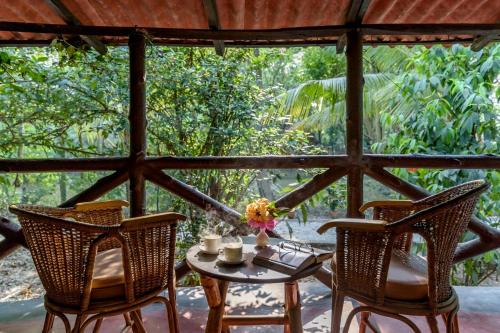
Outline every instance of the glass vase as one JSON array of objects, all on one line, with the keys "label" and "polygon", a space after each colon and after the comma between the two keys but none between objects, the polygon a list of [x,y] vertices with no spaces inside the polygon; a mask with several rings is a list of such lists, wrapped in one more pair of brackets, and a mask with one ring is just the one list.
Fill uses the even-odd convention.
[{"label": "glass vase", "polygon": [[269,241],[269,237],[266,232],[266,230],[262,228],[256,236],[256,245],[259,247],[265,247],[268,245]]}]

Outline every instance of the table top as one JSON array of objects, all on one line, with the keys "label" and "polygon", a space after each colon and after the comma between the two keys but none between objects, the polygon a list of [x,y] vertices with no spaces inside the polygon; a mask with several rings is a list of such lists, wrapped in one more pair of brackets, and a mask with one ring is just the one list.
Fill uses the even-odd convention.
[{"label": "table top", "polygon": [[221,280],[232,282],[253,283],[270,283],[291,282],[313,274],[322,266],[319,264],[315,265],[293,276],[278,272],[262,266],[254,265],[252,261],[256,251],[254,244],[243,244],[243,255],[246,260],[242,264],[236,265],[226,265],[218,261],[217,255],[203,254],[199,249],[199,245],[195,245],[188,250],[186,260],[189,267],[194,271],[206,276]]}]

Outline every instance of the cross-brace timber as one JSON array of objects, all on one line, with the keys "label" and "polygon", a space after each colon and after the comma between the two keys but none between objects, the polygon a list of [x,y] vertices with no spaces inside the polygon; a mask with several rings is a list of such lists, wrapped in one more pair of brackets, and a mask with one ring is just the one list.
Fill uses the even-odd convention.
[{"label": "cross-brace timber", "polygon": [[[459,244],[454,257],[454,263],[459,262],[464,260],[500,247],[500,231],[479,220],[479,219],[474,216],[468,226],[469,230],[479,236],[478,238],[464,243]],[[418,187],[403,180],[380,167],[365,168],[365,173],[374,179],[394,190],[408,197],[413,200],[418,200],[426,197],[431,194],[425,190]]]},{"label": "cross-brace timber", "polygon": [[94,184],[88,188],[71,198],[59,205],[59,207],[71,207],[75,206],[78,202],[86,202],[95,200],[123,183],[129,179],[129,173],[127,168],[117,171],[110,175],[104,177],[100,179]]},{"label": "cross-brace timber", "polygon": [[335,167],[328,170],[315,176],[308,182],[300,186],[277,200],[276,201],[276,207],[283,207],[292,208],[296,206],[322,190],[330,185],[334,182],[346,175],[347,169],[343,167]]},{"label": "cross-brace timber", "polygon": [[145,167],[145,178],[150,181],[162,187],[172,193],[180,197],[194,205],[206,211],[212,211],[216,213],[218,217],[231,225],[244,234],[250,234],[251,232],[250,228],[245,224],[241,224],[241,214],[238,212],[226,206],[207,195],[199,191],[194,187],[186,184],[177,179],[166,174],[160,170],[148,167]]},{"label": "cross-brace timber", "polygon": [[0,216],[0,235],[6,237],[0,243],[0,259],[4,258],[21,246],[27,247],[26,241],[23,234],[20,226],[14,223],[8,219]]}]

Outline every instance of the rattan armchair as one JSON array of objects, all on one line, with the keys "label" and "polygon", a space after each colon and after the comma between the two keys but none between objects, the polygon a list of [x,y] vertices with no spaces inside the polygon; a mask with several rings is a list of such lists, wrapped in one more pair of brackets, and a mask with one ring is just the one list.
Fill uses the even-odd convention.
[{"label": "rattan armchair", "polygon": [[[386,201],[367,204],[361,209],[374,208],[374,220],[356,219],[339,219],[327,223],[317,230],[321,233],[335,226],[337,237],[337,246],[336,255],[332,261],[333,281],[332,310],[332,333],[340,333],[341,315],[345,297],[351,297],[362,305],[352,310],[346,321],[344,332],[348,331],[351,322],[356,313],[362,313],[359,332],[365,332],[367,326],[376,331],[368,317],[368,313],[375,313],[401,320],[415,332],[420,332],[417,326],[403,315],[425,316],[432,332],[438,332],[436,316],[442,315],[446,325],[446,332],[458,333],[457,313],[459,305],[458,298],[450,283],[450,274],[455,249],[472,216],[476,203],[481,193],[487,189],[488,184],[480,180],[466,183],[418,201]],[[421,235],[426,242],[427,250],[426,258],[410,254],[411,237],[415,233]]]},{"label": "rattan armchair", "polygon": [[[179,332],[176,310],[175,293],[174,259],[177,221],[186,219],[183,215],[175,213],[165,213],[135,218],[123,219],[121,209],[126,202],[120,201],[80,204],[72,208],[57,208],[27,205],[10,206],[10,211],[17,215],[42,283],[46,291],[45,306],[47,313],[43,329],[44,333],[51,330],[55,316],[61,317],[67,332],[83,332],[91,323],[95,322],[93,331],[98,332],[104,317],[123,314],[127,324],[131,326],[134,332],[145,332],[142,322],[140,308],[154,302],[163,302],[166,307],[170,333]],[[77,317],[72,330],[65,314],[73,314]],[[159,294],[168,289],[168,298]]]}]

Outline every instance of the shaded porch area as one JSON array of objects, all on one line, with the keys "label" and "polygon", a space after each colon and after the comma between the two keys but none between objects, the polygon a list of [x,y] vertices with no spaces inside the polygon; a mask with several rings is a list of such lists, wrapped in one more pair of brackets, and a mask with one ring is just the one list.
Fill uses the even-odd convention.
[{"label": "shaded porch area", "polygon": [[[498,324],[500,320],[500,288],[490,287],[455,287],[460,299],[460,307],[459,318],[461,331],[469,333],[491,333],[498,332]],[[282,312],[283,296],[282,284],[272,284],[260,286],[254,285],[233,284],[230,288],[228,301],[234,313],[255,314],[275,314]],[[329,331],[331,310],[331,290],[319,283],[310,281],[301,283],[302,317],[305,332],[316,333]],[[0,333],[37,333],[43,325],[45,313],[42,298],[28,301],[0,303]],[[208,306],[201,286],[192,288],[177,288],[177,299],[181,328],[181,332],[204,332],[208,311]],[[168,328],[163,307],[157,303],[143,309],[144,320],[146,329],[151,332],[167,332]],[[372,321],[384,333],[402,333],[411,331],[400,322],[392,319],[373,315]],[[267,333],[282,332],[282,326],[253,326],[251,327],[232,327],[232,333]],[[112,317],[104,321],[101,332],[117,332],[119,327],[124,327],[123,317]],[[413,317],[412,320],[425,332],[427,328],[424,317]],[[345,306],[343,320],[353,307],[352,301],[348,301]],[[64,329],[60,321],[56,320],[54,327],[54,332],[62,332]],[[357,321],[353,321],[349,332],[357,332]]]}]

